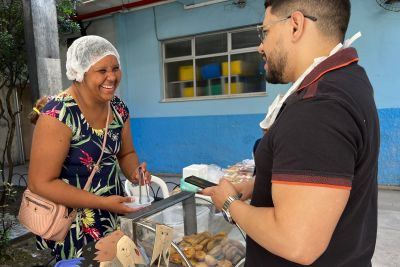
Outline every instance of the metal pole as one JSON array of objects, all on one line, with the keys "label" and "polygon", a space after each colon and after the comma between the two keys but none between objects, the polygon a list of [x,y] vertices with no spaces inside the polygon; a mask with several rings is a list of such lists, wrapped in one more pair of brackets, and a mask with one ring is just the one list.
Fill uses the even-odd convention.
[{"label": "metal pole", "polygon": [[190,235],[196,233],[197,233],[197,227],[196,206],[194,193],[192,196],[182,201],[183,210],[184,222],[184,234],[186,235]]}]

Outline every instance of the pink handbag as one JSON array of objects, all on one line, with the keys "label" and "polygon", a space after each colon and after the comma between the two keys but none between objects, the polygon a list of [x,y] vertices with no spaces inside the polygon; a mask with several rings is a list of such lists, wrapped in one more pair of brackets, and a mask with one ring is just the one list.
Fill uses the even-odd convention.
[{"label": "pink handbag", "polygon": [[[26,189],[23,195],[19,212],[18,217],[20,224],[25,227],[33,233],[47,240],[59,241],[63,241],[70,229],[72,223],[75,219],[77,212],[74,208],[71,213],[68,213],[68,208],[61,204],[57,204],[38,195],[32,192],[28,189]],[[110,110],[110,103],[109,105],[106,126],[103,141],[101,154],[90,175],[85,185],[84,190],[88,190],[95,174],[99,168],[99,164],[102,158],[107,139]]]}]

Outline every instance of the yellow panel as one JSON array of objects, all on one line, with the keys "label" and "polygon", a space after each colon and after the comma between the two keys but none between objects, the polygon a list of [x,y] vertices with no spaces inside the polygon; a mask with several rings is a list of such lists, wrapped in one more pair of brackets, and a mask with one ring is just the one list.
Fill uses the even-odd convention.
[{"label": "yellow panel", "polygon": [[[231,61],[231,75],[244,75],[248,74],[249,71],[247,65],[243,61],[239,60],[234,60],[236,61]],[[223,62],[222,65],[222,70],[223,76],[228,76],[228,64],[227,62]]]},{"label": "yellow panel", "polygon": [[[231,83],[231,94],[236,94],[243,93],[243,83],[241,82],[237,82],[239,83],[233,82],[235,83]],[[227,94],[228,94],[228,83],[225,83],[224,89],[224,93]]]},{"label": "yellow panel", "polygon": [[183,90],[183,97],[194,97],[194,88],[192,87],[185,87]]},{"label": "yellow panel", "polygon": [[223,76],[228,76],[228,62],[223,62],[222,65],[222,72]]},{"label": "yellow panel", "polygon": [[[191,65],[188,65],[184,66],[180,66],[179,69],[179,80],[182,81],[193,81],[193,66]],[[200,76],[199,70],[197,66],[196,68],[196,80],[199,80]]]},{"label": "yellow panel", "polygon": [[179,80],[183,81],[188,80],[193,80],[193,66],[191,65],[187,65],[189,66],[180,66],[179,69]]}]

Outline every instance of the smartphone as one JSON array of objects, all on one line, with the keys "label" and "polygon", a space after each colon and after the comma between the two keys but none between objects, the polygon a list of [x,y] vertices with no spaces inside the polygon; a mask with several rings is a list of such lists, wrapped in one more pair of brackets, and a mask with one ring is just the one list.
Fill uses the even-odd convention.
[{"label": "smartphone", "polygon": [[196,186],[203,189],[209,187],[215,186],[218,185],[207,180],[192,175],[192,176],[187,177],[183,180],[188,183]]}]

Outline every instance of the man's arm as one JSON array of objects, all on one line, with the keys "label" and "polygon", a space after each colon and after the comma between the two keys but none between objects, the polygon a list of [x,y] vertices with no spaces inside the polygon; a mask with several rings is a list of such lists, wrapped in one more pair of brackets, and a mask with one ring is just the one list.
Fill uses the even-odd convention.
[{"label": "man's arm", "polygon": [[[231,214],[235,222],[257,243],[269,251],[281,257],[294,262],[305,265],[313,263],[326,249],[330,241],[333,232],[348,200],[349,194],[349,190],[315,186],[273,184],[272,188],[274,207],[270,208],[263,208],[255,207],[241,201],[234,201],[229,208]],[[219,185],[209,189],[205,193],[212,196],[213,201],[220,210],[228,195],[234,195],[236,191],[232,184],[226,181],[222,181]]]},{"label": "man's arm", "polygon": [[247,234],[260,245],[272,253],[294,262],[305,265],[313,263],[326,250],[336,226],[349,198],[349,190],[337,189],[324,187],[296,185],[272,184],[272,191],[274,206],[273,208],[256,208],[237,201],[232,204],[230,210],[234,220],[238,223]]}]

